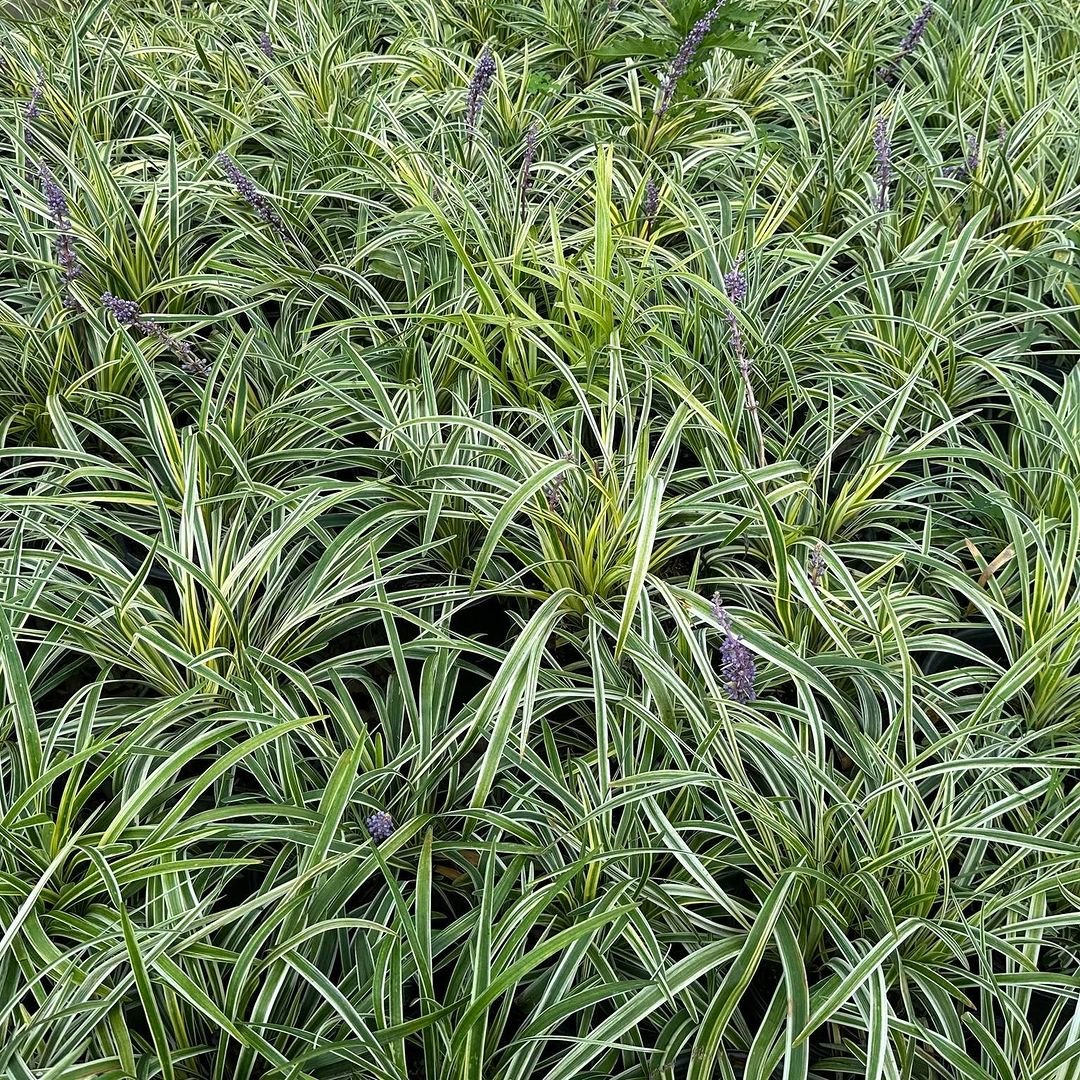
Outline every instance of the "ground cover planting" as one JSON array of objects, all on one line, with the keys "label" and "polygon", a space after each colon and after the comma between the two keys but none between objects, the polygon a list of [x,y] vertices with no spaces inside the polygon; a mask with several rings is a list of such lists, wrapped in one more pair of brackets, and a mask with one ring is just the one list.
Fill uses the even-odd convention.
[{"label": "ground cover planting", "polygon": [[1051,0],[731,0],[273,0],[217,4],[193,0],[6,0],[0,83],[0,1076],[21,1080],[1080,1080],[1080,268],[1080,8]]}]

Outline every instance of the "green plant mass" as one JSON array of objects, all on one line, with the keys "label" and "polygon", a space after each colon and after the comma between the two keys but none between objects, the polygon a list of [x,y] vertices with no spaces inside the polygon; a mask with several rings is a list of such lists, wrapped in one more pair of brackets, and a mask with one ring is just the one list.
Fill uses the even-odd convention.
[{"label": "green plant mass", "polygon": [[52,1080],[1080,1080],[1080,5],[1066,0],[394,0],[3,0],[0,51],[0,1079]]}]

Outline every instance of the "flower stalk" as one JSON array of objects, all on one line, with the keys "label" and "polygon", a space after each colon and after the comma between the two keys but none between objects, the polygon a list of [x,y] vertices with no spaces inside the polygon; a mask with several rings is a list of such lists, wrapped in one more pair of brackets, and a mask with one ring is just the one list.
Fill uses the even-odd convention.
[{"label": "flower stalk", "polygon": [[269,225],[284,239],[288,239],[288,234],[278,212],[266,196],[260,192],[254,183],[227,153],[221,151],[217,156],[217,163],[234,189],[252,208],[260,219]]},{"label": "flower stalk", "polygon": [[[752,362],[749,356],[738,318],[734,311],[729,310],[726,314],[730,342],[733,349],[744,390],[745,407],[750,415],[756,438],[759,468],[764,468],[766,464],[763,435],[760,422],[758,405],[751,377]],[[736,308],[744,302],[748,291],[747,279],[742,268],[744,254],[740,253],[730,271],[724,275],[724,285],[729,299]]]},{"label": "flower stalk", "polygon": [[933,13],[932,3],[926,3],[912,24],[900,45],[897,54],[877,71],[880,79],[889,85],[895,85],[898,80],[900,66],[914,51],[922,40]]},{"label": "flower stalk", "polygon": [[46,163],[38,162],[38,176],[40,185],[56,235],[53,244],[54,257],[62,271],[62,289],[63,303],[66,308],[75,309],[79,307],[71,288],[73,281],[81,275],[82,270],[78,257],[67,197]]},{"label": "flower stalk", "polygon": [[490,48],[485,46],[479,58],[469,87],[465,122],[467,135],[467,144],[471,147],[491,82],[496,72],[496,63]]},{"label": "flower stalk", "polygon": [[109,292],[104,292],[100,298],[101,305],[115,320],[120,326],[157,341],[179,358],[183,370],[191,375],[205,376],[208,370],[205,361],[195,353],[191,345],[170,335],[162,325],[144,316],[136,302],[120,298]]}]

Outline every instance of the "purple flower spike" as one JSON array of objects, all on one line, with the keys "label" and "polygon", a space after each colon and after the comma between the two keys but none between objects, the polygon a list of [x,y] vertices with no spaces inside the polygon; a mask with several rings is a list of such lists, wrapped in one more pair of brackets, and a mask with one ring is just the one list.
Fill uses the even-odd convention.
[{"label": "purple flower spike", "polygon": [[974,133],[970,133],[967,139],[967,149],[965,161],[965,167],[968,177],[973,176],[977,170],[980,162],[980,145],[977,137]]},{"label": "purple flower spike", "polygon": [[365,819],[365,824],[371,837],[377,843],[381,843],[390,837],[395,832],[395,825],[391,816],[388,812],[380,810],[374,813]]},{"label": "purple flower spike", "polygon": [[747,279],[742,268],[744,253],[740,253],[737,257],[731,270],[725,274],[723,279],[725,288],[729,298],[736,305],[742,304],[746,297],[748,289]]},{"label": "purple flower spike", "polygon": [[754,685],[756,677],[756,665],[753,654],[742,639],[734,633],[730,616],[717,591],[711,601],[712,613],[717,622],[724,637],[721,647],[721,671],[727,696],[733,701],[745,703],[755,700],[756,696]]},{"label": "purple flower spike", "polygon": [[660,78],[661,92],[655,111],[660,118],[665,115],[672,102],[679,81],[686,73],[690,67],[695,54],[707,35],[719,13],[723,0],[719,0],[706,14],[696,22],[682,43],[678,52],[667,70]]},{"label": "purple flower spike", "polygon": [[136,302],[122,299],[109,292],[104,292],[100,299],[103,308],[122,326],[132,330],[143,336],[153,338],[176,355],[180,361],[182,369],[189,374],[204,376],[208,370],[205,361],[195,353],[191,345],[170,335],[162,325],[145,317]]},{"label": "purple flower spike", "polygon": [[822,553],[822,546],[820,542],[812,549],[808,559],[808,575],[812,587],[817,590],[820,584],[821,579],[826,569],[826,565],[824,557]]},{"label": "purple flower spike", "polygon": [[651,231],[659,206],[659,187],[653,179],[649,178],[646,182],[642,207],[645,223],[646,234]]},{"label": "purple flower spike", "polygon": [[730,633],[721,644],[721,661],[726,693],[731,700],[742,703],[747,703],[756,699],[754,683],[756,678],[756,666],[753,655],[742,639]]},{"label": "purple flower spike", "polygon": [[23,114],[24,122],[24,139],[28,146],[33,146],[36,141],[34,130],[34,124],[40,117],[40,101],[44,91],[45,83],[44,73],[40,71]]},{"label": "purple flower spike", "polygon": [[[740,305],[745,301],[748,291],[748,282],[742,267],[744,253],[740,253],[731,270],[724,275],[723,282],[729,298],[734,305]],[[727,311],[726,318],[729,329],[729,336],[736,359],[744,378],[748,377],[751,364],[738,320],[733,311]]]},{"label": "purple flower spike", "polygon": [[887,117],[882,113],[876,122],[873,139],[875,151],[877,190],[874,202],[875,209],[880,212],[887,210],[889,205],[889,188],[891,176],[891,142],[889,137]]},{"label": "purple flower spike", "polygon": [[[567,471],[560,473],[548,484],[544,488],[545,499],[550,510],[554,513],[560,513],[563,507],[563,493],[567,476]],[[573,462],[573,453],[568,451],[562,455],[562,460]]]},{"label": "purple flower spike", "polygon": [[[726,311],[726,319],[729,330],[729,338],[742,376],[747,389],[747,405],[753,406],[753,395],[749,380],[751,363],[738,319],[732,311]],[[736,258],[731,270],[724,274],[723,281],[726,293],[734,305],[741,305],[745,300],[748,293],[748,281],[742,268],[744,253],[740,253]]]},{"label": "purple flower spike", "polygon": [[933,13],[932,3],[926,3],[912,24],[907,34],[901,43],[899,52],[901,57],[909,55],[919,44],[925,32]]},{"label": "purple flower spike", "polygon": [[893,85],[897,82],[900,63],[909,56],[916,49],[924,35],[933,12],[932,4],[927,3],[916,18],[900,45],[898,52],[890,61],[878,69],[878,77],[888,84]]},{"label": "purple flower spike", "polygon": [[263,30],[259,36],[259,48],[267,58],[272,60],[274,57],[274,48],[269,34],[267,30]]},{"label": "purple flower spike", "polygon": [[217,163],[238,194],[250,205],[259,218],[271,226],[283,239],[287,239],[288,235],[279,215],[266,196],[261,193],[251,179],[243,172],[232,158],[224,152],[217,154]]},{"label": "purple flower spike", "polygon": [[726,634],[731,631],[731,622],[730,617],[725,608],[721,599],[721,595],[718,590],[714,594],[711,600],[711,611],[722,632]]},{"label": "purple flower spike", "polygon": [[28,121],[32,121],[40,118],[40,109],[39,105],[44,89],[44,74],[40,72],[33,88],[29,99],[24,111],[24,119]]},{"label": "purple flower spike", "polygon": [[137,302],[122,299],[109,292],[104,292],[100,298],[102,306],[121,326],[129,327],[137,323],[141,318],[141,313]]},{"label": "purple flower spike", "polygon": [[55,259],[63,271],[63,302],[65,307],[76,308],[78,304],[71,291],[71,282],[81,274],[81,270],[71,223],[67,197],[56,181],[48,166],[42,161],[38,166],[39,181],[56,233],[53,246]]},{"label": "purple flower spike", "polygon": [[48,207],[50,216],[58,229],[65,230],[70,230],[71,226],[68,203],[66,196],[55,180],[54,176],[48,166],[43,162],[38,165],[39,178],[42,192]]},{"label": "purple flower spike", "polygon": [[496,63],[490,49],[485,46],[479,58],[469,87],[466,117],[466,128],[468,135],[468,141],[471,145],[490,84],[496,72]]}]

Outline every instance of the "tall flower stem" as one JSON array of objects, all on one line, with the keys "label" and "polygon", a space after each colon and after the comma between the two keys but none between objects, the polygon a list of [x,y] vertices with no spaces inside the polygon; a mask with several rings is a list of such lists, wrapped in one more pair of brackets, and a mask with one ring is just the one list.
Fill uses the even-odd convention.
[{"label": "tall flower stem", "polygon": [[467,150],[471,152],[478,124],[491,82],[498,68],[490,48],[485,46],[478,59],[469,88],[465,121],[467,137]]},{"label": "tall flower stem", "polygon": [[217,163],[234,189],[252,208],[260,219],[272,227],[284,241],[289,239],[289,235],[277,211],[266,196],[259,191],[251,179],[244,173],[230,156],[223,151],[218,154],[216,159]]},{"label": "tall flower stem", "polygon": [[[727,318],[730,341],[733,349],[744,390],[745,406],[750,416],[756,439],[759,467],[764,468],[766,463],[763,434],[760,422],[758,404],[751,380],[751,363],[738,319],[734,311],[727,311]],[[744,301],[748,290],[746,277],[742,267],[743,257],[740,253],[731,270],[723,276],[725,290],[731,303],[738,308]]]},{"label": "tall flower stem", "polygon": [[205,361],[196,353],[188,342],[180,340],[169,334],[163,325],[145,316],[136,302],[120,298],[109,292],[104,292],[100,298],[102,308],[110,314],[120,326],[157,341],[177,357],[186,373],[202,377],[208,373],[208,367]]},{"label": "tall flower stem", "polygon": [[745,405],[750,416],[755,433],[758,455],[758,467],[764,469],[766,465],[763,434],[760,422],[758,404],[750,376],[750,362],[744,358],[739,364],[740,375],[744,386],[745,398]]},{"label": "tall flower stem", "polygon": [[646,155],[651,149],[660,124],[667,112],[673,100],[680,80],[690,68],[695,55],[708,33],[719,12],[724,0],[717,0],[713,7],[695,23],[681,44],[677,53],[664,73],[660,76],[658,92],[644,146]]}]

